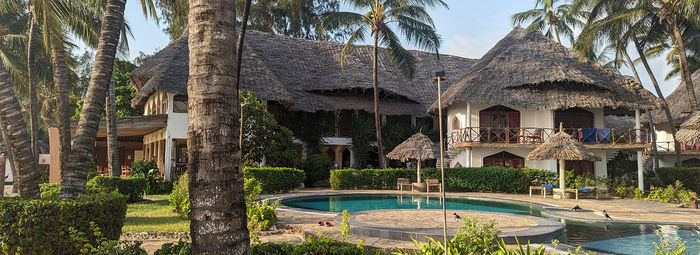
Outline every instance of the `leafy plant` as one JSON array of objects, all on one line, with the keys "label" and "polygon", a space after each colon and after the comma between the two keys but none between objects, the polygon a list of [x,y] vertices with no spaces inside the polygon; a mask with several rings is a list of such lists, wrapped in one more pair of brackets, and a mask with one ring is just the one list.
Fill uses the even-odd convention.
[{"label": "leafy plant", "polygon": [[189,192],[188,186],[189,186],[188,174],[184,173],[174,182],[173,187],[169,200],[170,204],[173,208],[173,210],[179,214],[182,219],[188,219],[190,211]]},{"label": "leafy plant", "polygon": [[683,203],[684,206],[689,207],[693,207],[697,206],[697,193],[691,191],[683,188],[683,183],[677,180],[674,185],[669,185],[665,188],[652,186],[647,199],[656,199],[664,203]]},{"label": "leafy plant", "polygon": [[254,178],[259,181],[262,189],[262,193],[266,194],[285,193],[300,187],[305,177],[304,171],[292,168],[274,167],[263,167],[259,168],[245,167],[243,171],[245,178]]},{"label": "leafy plant", "polygon": [[516,237],[516,241],[518,248],[508,249],[504,241],[501,239],[498,245],[499,250],[492,253],[494,255],[543,255],[547,254],[544,246],[540,246],[535,249],[531,248],[531,245],[529,241],[525,247],[523,247]]},{"label": "leafy plant", "polygon": [[183,241],[182,239],[179,239],[177,243],[166,243],[162,245],[160,249],[156,250],[153,255],[187,255],[191,254],[192,251],[191,244]]},{"label": "leafy plant", "polygon": [[428,242],[424,243],[412,239],[417,248],[417,251],[400,250],[393,253],[399,255],[411,254],[432,255],[436,255],[445,254],[445,249],[447,254],[489,254],[498,251],[502,240],[497,237],[501,230],[495,227],[496,221],[490,221],[488,222],[470,217],[466,217],[463,221],[463,226],[459,228],[457,234],[451,239],[447,240],[446,245],[443,242],[427,237]]},{"label": "leafy plant", "polygon": [[328,179],[330,176],[330,171],[332,168],[332,161],[326,155],[322,154],[313,154],[302,160],[299,166],[300,169],[304,170],[306,175],[306,179],[305,183],[310,186],[314,183],[318,181]]},{"label": "leafy plant", "polygon": [[274,202],[269,202],[269,200],[262,200],[264,201],[253,202],[247,205],[247,210],[248,226],[249,230],[254,231],[263,231],[270,230],[278,220],[276,215],[275,210],[279,205],[280,201],[278,200]]}]

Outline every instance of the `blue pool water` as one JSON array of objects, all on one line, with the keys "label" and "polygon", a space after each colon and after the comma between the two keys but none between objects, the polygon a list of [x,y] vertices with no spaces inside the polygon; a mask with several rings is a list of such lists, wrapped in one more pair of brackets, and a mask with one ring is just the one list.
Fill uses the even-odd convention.
[{"label": "blue pool water", "polygon": [[[688,254],[700,254],[700,238],[691,227],[667,226],[635,224],[597,223],[586,223],[568,220],[552,219],[563,222],[565,234],[560,240],[564,243],[606,253],[639,255],[654,254],[654,242],[659,243],[656,229],[667,239],[685,241]],[[360,195],[338,195],[316,196],[293,198],[283,200],[282,204],[287,206],[321,211],[340,212],[344,210],[352,211],[363,211],[393,209],[442,209],[442,204],[439,197],[418,195],[362,194]],[[521,214],[542,217],[541,212],[542,208],[531,205],[474,199],[447,197],[446,208],[452,210],[467,210],[506,213]]]}]

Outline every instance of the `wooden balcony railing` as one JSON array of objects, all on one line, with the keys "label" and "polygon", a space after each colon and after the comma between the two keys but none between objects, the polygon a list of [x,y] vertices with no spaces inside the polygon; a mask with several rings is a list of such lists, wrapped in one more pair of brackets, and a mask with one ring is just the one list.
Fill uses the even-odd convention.
[{"label": "wooden balcony railing", "polygon": [[[453,130],[447,138],[447,143],[448,147],[458,143],[481,143],[520,144],[542,144],[557,132],[557,129],[551,128],[490,128],[471,127]],[[611,129],[605,128],[601,129],[587,128],[569,128],[564,130],[575,139],[585,144],[613,144],[640,145],[649,143],[650,140],[648,131],[644,129]]]},{"label": "wooden balcony railing", "polygon": [[[656,143],[657,151],[662,152],[674,152],[675,150],[675,146],[673,142],[667,141],[663,141],[665,142],[658,142]],[[700,152],[700,143],[693,145],[688,145],[684,143],[681,143],[681,152]]]}]

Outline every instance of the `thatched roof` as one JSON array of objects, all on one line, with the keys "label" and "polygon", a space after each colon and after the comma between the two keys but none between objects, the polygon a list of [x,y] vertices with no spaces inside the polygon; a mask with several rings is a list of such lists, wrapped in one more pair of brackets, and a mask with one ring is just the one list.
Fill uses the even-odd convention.
[{"label": "thatched roof", "polygon": [[605,127],[609,128],[624,129],[631,129],[635,127],[635,118],[631,116],[622,116],[610,115],[606,115],[604,119],[605,125]]},{"label": "thatched roof", "polygon": [[[635,81],[589,62],[580,62],[575,52],[545,37],[539,32],[529,32],[517,26],[471,67],[466,78],[460,80],[443,94],[442,102],[443,108],[453,104],[465,102],[509,105],[538,110],[551,110],[578,107],[617,109],[655,109],[660,105],[656,98]],[[437,102],[431,106],[430,111],[437,111]]]},{"label": "thatched roof", "polygon": [[[241,89],[255,92],[257,97],[267,100],[280,102],[292,110],[312,112],[323,110],[340,110],[344,109],[373,110],[372,91],[372,77],[371,46],[355,46],[345,58],[343,71],[340,66],[340,55],[344,44],[300,39],[255,31],[247,31],[241,73]],[[476,60],[440,54],[439,62],[434,54],[417,51],[412,51],[418,62],[416,73],[412,80],[404,78],[389,62],[385,50],[380,50],[379,63],[380,110],[383,114],[394,115],[411,115],[424,116],[428,107],[437,99],[435,91],[437,87],[432,78],[434,71],[444,70],[457,81]],[[143,105],[150,95],[159,90],[182,95],[187,95],[188,59],[187,33],[152,57],[141,66],[131,73],[132,82],[139,92],[132,102],[133,107]],[[445,82],[443,89],[447,88],[453,83]]]},{"label": "thatched roof", "polygon": [[695,111],[688,120],[681,124],[680,129],[677,133],[676,137],[678,141],[683,143],[692,145],[697,144],[700,140],[700,111]]},{"label": "thatched roof", "polygon": [[[692,111],[686,91],[685,83],[681,82],[675,90],[665,98],[671,112],[675,127],[689,119]],[[654,110],[652,113],[654,124],[660,127],[666,128],[668,121],[663,110]],[[700,96],[700,70],[698,70],[691,75],[693,81],[696,97]],[[641,121],[648,122],[648,118],[644,115]]]},{"label": "thatched roof", "polygon": [[548,139],[542,144],[536,147],[533,151],[528,154],[527,159],[530,160],[577,160],[598,161],[602,160],[582,144],[578,141],[573,139],[570,135],[562,131],[560,126],[560,131]]},{"label": "thatched roof", "polygon": [[438,157],[440,152],[438,147],[425,135],[421,133],[417,133],[412,136],[397,146],[389,153],[385,156],[388,158],[405,162],[411,159],[416,159],[422,161],[428,159],[433,159]]}]

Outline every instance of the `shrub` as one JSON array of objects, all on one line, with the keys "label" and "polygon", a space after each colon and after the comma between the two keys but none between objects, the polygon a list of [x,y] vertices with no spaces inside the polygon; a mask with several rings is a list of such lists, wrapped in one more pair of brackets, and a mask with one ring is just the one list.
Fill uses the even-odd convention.
[{"label": "shrub", "polygon": [[673,185],[677,181],[683,182],[684,186],[691,190],[696,192],[700,192],[700,167],[689,168],[669,167],[664,167],[656,169],[659,177],[663,183],[663,185]]},{"label": "shrub", "polygon": [[183,175],[180,175],[174,183],[169,200],[171,206],[175,212],[179,214],[182,219],[188,219],[190,211],[189,195],[188,186],[188,174],[184,173]]},{"label": "shrub", "polygon": [[153,169],[158,170],[157,166],[154,160],[137,160],[132,163],[131,168],[131,174],[132,176],[139,175],[145,176],[147,175],[149,171]]},{"label": "shrub", "polygon": [[147,182],[145,189],[145,194],[149,195],[152,194],[166,194],[171,192],[172,183],[166,180],[161,177],[161,173],[157,167],[156,163],[152,160],[139,160],[133,162],[131,166],[131,177],[138,177],[145,178]]},{"label": "shrub", "polygon": [[118,240],[120,235],[126,212],[126,196],[114,192],[106,194],[82,194],[75,200],[70,201],[50,200],[21,200],[17,198],[0,198],[0,250],[6,254],[45,254],[48,250],[55,254],[79,254],[81,248],[88,244],[94,247],[99,247],[101,239]]},{"label": "shrub", "polygon": [[60,192],[60,183],[42,183],[44,184],[39,184],[41,194],[39,196],[43,199],[52,200],[57,200]]},{"label": "shrub", "polygon": [[285,193],[300,187],[305,177],[304,171],[292,168],[272,167],[266,167],[256,168],[246,167],[243,171],[245,178],[254,178],[261,183],[262,193],[266,194]]},{"label": "shrub", "polygon": [[262,201],[260,200],[259,196],[262,190],[260,182],[253,178],[244,179],[244,189],[247,214],[248,228],[252,231],[266,231],[271,229],[278,220],[275,210],[279,205],[280,201],[270,202],[268,200]]},{"label": "shrub", "polygon": [[[457,192],[477,191],[522,192],[526,191],[531,181],[525,179],[525,175],[523,171],[516,169],[497,167],[480,167],[476,168],[445,168],[445,181],[446,191]],[[416,181],[416,169],[365,169],[359,170],[347,169],[331,170],[331,188],[335,190],[350,189],[396,189],[396,178],[408,178],[413,181]],[[440,170],[433,168],[423,168],[422,173],[423,179],[439,179],[440,175]]]},{"label": "shrub", "polygon": [[108,193],[116,190],[117,191],[122,194],[128,196],[127,202],[131,203],[138,202],[142,200],[145,189],[147,185],[147,180],[143,178],[139,177],[134,177],[124,178],[108,176],[98,176],[87,182],[87,186],[93,186],[91,188],[95,188],[99,192],[106,192]]},{"label": "shrub", "polygon": [[529,184],[529,186],[538,186],[544,184],[556,185],[558,174],[554,171],[543,169],[525,169],[524,173],[525,177]]},{"label": "shrub", "polygon": [[[447,254],[488,254],[500,250],[501,240],[498,235],[501,231],[495,226],[496,222],[492,221],[487,222],[476,218],[467,217],[463,220],[463,224],[453,238],[447,241]],[[418,250],[417,252],[407,251],[400,250],[394,254],[445,254],[444,244],[440,241],[427,237],[428,243],[423,243],[413,240]]]},{"label": "shrub", "polygon": [[161,246],[161,249],[156,250],[153,255],[187,255],[191,254],[192,251],[191,244],[183,241],[181,238],[177,243],[166,243]]},{"label": "shrub", "polygon": [[303,170],[306,175],[306,179],[305,183],[310,186],[315,182],[328,179],[330,176],[330,171],[332,168],[332,161],[326,155],[320,154],[313,154],[302,160],[299,168]]},{"label": "shrub", "polygon": [[693,207],[697,206],[697,193],[687,189],[683,189],[683,183],[676,181],[674,185],[669,185],[665,188],[661,187],[656,187],[652,186],[647,198],[648,199],[657,199],[661,202],[666,203],[683,203],[684,206],[689,207]]}]

